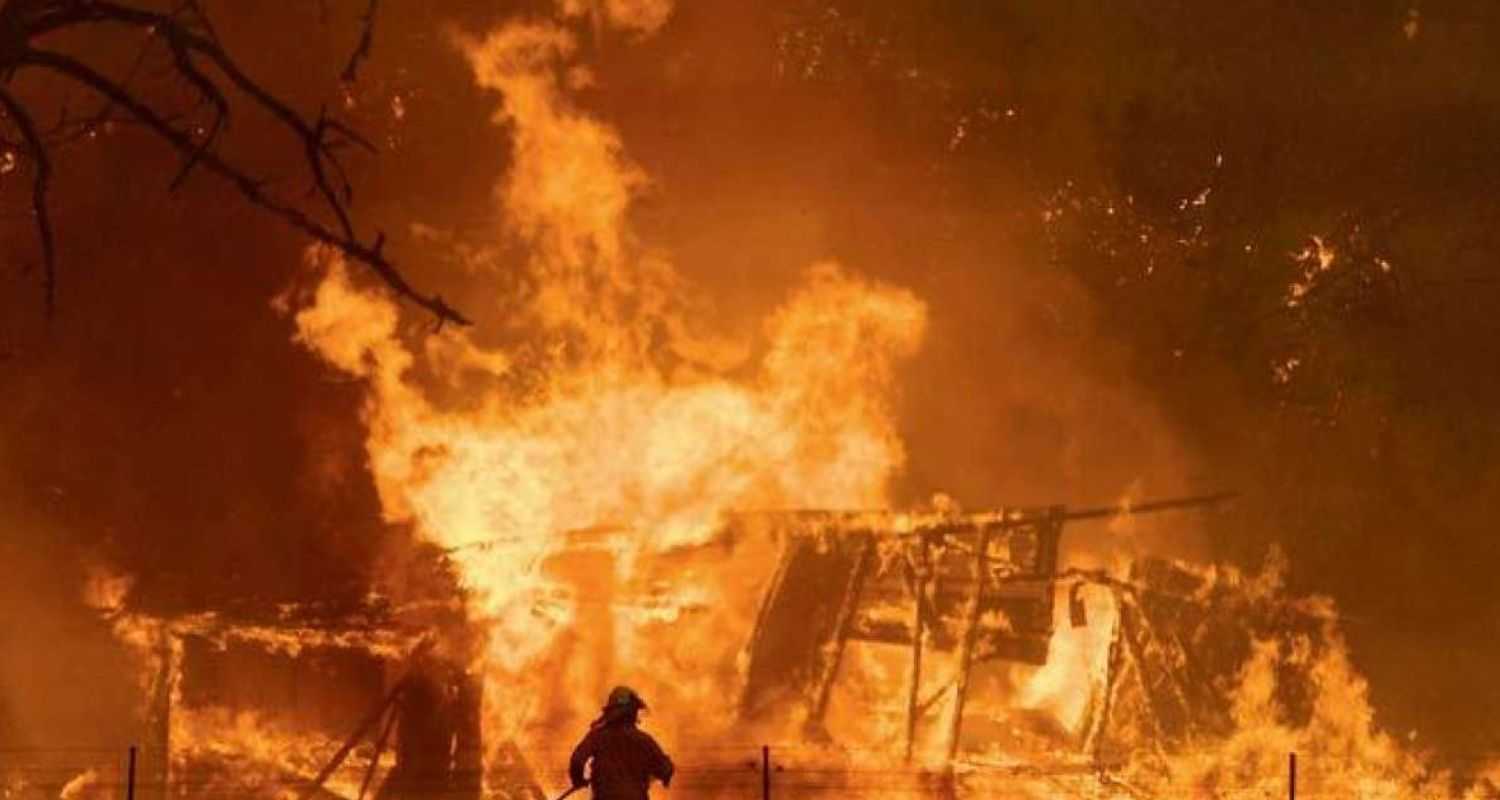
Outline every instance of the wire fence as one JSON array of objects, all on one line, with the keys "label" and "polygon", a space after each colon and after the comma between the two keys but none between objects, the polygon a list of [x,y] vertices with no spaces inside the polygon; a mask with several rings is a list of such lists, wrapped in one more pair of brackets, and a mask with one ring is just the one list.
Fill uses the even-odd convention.
[{"label": "wire fence", "polygon": [[[799,745],[716,745],[683,748],[673,753],[678,765],[670,788],[658,796],[675,800],[750,798],[1017,798],[1021,800],[1095,799],[1168,800],[1199,798],[1206,800],[1349,800],[1452,797],[1467,800],[1500,800],[1500,776],[1490,758],[1451,759],[1440,780],[1403,786],[1386,781],[1357,778],[1289,753],[1279,768],[1216,776],[1211,782],[1175,783],[1169,778],[1134,780],[1111,768],[1064,759],[1042,762],[984,763],[961,761],[950,766],[923,767],[873,752],[846,752],[836,761],[826,751]],[[355,791],[337,785],[317,791],[308,776],[285,769],[257,765],[174,763],[165,771],[162,753],[126,747],[0,747],[0,800],[74,800],[196,798],[219,800],[356,797]],[[566,789],[564,773],[568,750],[544,749],[524,752],[525,764],[550,767],[546,773],[518,775],[504,772],[469,777],[471,786],[484,783],[484,799],[550,800],[548,793]],[[464,778],[450,773],[431,782],[404,781],[405,797],[456,798],[475,795],[453,789]],[[383,771],[364,796],[374,798]]]}]

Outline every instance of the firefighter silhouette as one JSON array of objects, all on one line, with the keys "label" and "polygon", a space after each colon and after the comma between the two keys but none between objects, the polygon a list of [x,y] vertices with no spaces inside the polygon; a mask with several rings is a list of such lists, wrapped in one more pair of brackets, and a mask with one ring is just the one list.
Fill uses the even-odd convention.
[{"label": "firefighter silhouette", "polygon": [[638,694],[630,688],[622,686],[611,691],[599,717],[574,750],[569,763],[569,774],[574,791],[588,784],[595,800],[646,800],[651,779],[659,779],[664,787],[669,786],[674,770],[672,762],[653,738],[638,727],[640,712],[647,707]]}]

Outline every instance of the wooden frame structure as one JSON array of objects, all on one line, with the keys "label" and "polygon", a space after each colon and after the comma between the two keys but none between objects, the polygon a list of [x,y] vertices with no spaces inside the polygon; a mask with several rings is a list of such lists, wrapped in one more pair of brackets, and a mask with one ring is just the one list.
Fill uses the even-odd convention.
[{"label": "wooden frame structure", "polygon": [[[289,771],[285,777],[295,785],[296,796],[303,799],[336,797],[323,786],[365,741],[375,748],[363,770],[359,798],[385,796],[392,786],[372,783],[383,757],[389,752],[394,763],[387,773],[383,784],[441,786],[448,797],[479,797],[483,748],[479,726],[480,684],[457,667],[432,654],[436,642],[431,634],[396,620],[388,609],[379,607],[343,609],[334,617],[319,609],[284,606],[272,610],[238,608],[232,617],[207,612],[164,619],[132,614],[137,623],[150,627],[154,641],[151,657],[154,669],[146,718],[149,740],[144,752],[142,796],[152,800],[165,800],[182,792],[172,772],[174,707],[187,669],[187,643],[201,639],[202,652],[216,652],[232,643],[265,653],[280,652],[293,661],[299,656],[286,650],[282,637],[293,638],[302,647],[363,655],[394,670],[377,702],[312,779]],[[449,693],[457,695],[457,705],[470,714],[452,719],[453,768],[433,770],[420,737],[433,734],[432,716]],[[407,729],[396,745],[392,734],[415,723],[418,735]]]},{"label": "wooden frame structure", "polygon": [[[1070,512],[1062,506],[955,514],[912,515],[889,512],[782,512],[770,522],[788,531],[786,550],[763,600],[753,636],[741,715],[750,719],[789,699],[805,704],[807,733],[812,738],[828,739],[825,720],[849,642],[870,642],[910,648],[904,750],[910,760],[924,719],[946,697],[952,704],[943,747],[949,761],[959,753],[973,667],[994,660],[1040,665],[1046,662],[1053,626],[1061,533],[1066,522],[1213,504],[1230,496],[1221,494]],[[931,680],[928,653],[937,650],[957,654],[954,673]]]}]

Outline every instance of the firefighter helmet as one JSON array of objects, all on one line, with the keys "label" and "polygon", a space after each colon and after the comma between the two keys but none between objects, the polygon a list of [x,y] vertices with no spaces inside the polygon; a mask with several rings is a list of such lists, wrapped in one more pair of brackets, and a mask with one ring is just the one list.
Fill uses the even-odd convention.
[{"label": "firefighter helmet", "polygon": [[606,710],[627,708],[640,709],[645,709],[646,705],[639,695],[631,688],[624,686],[617,686],[610,692],[605,705]]}]

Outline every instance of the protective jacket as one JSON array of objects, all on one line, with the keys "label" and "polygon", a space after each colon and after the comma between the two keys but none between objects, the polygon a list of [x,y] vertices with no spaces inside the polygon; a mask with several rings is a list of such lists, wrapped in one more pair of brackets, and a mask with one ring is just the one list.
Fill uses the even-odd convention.
[{"label": "protective jacket", "polygon": [[592,728],[575,749],[569,762],[569,774],[574,786],[585,784],[585,765],[590,765],[589,783],[594,800],[648,800],[648,784],[652,778],[659,779],[665,787],[669,785],[674,769],[672,762],[653,738],[637,727],[632,719],[604,720]]}]

